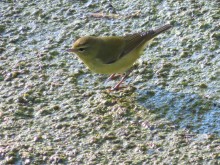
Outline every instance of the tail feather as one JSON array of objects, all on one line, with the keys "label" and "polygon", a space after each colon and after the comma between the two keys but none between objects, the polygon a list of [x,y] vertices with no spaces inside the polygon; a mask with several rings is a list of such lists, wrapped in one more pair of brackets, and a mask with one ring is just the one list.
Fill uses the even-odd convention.
[{"label": "tail feather", "polygon": [[167,24],[155,30],[153,30],[154,32],[154,36],[155,36],[171,28],[173,26],[169,24]]}]

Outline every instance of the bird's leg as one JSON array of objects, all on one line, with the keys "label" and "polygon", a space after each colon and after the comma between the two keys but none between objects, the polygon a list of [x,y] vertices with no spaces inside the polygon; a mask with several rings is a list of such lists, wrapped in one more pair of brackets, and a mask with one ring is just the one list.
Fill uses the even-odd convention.
[{"label": "bird's leg", "polygon": [[116,74],[111,74],[109,78],[108,76],[108,79],[105,81],[108,81],[114,79]]},{"label": "bird's leg", "polygon": [[105,84],[110,80],[114,79],[115,78],[115,74],[111,74],[110,77],[107,78],[105,82]]},{"label": "bird's leg", "polygon": [[110,80],[112,80],[120,76],[121,75],[112,74],[106,79],[105,83],[106,83]]},{"label": "bird's leg", "polygon": [[120,86],[124,80],[128,77],[129,73],[126,73],[122,78],[119,83],[118,83],[110,90],[119,90],[120,88]]}]

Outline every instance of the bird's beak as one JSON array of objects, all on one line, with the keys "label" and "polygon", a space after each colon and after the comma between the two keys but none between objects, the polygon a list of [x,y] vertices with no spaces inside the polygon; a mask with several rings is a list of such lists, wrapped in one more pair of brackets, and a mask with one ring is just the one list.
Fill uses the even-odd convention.
[{"label": "bird's beak", "polygon": [[67,52],[75,52],[77,50],[73,49],[67,49]]}]

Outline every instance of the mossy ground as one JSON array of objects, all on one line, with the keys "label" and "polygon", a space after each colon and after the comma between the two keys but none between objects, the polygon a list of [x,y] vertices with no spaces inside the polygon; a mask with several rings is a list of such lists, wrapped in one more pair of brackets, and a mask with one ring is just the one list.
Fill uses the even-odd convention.
[{"label": "mossy ground", "polygon": [[[191,164],[220,164],[220,68],[220,5],[218,1],[178,1],[174,0],[146,1],[142,0],[132,1],[76,1],[62,0],[48,1],[6,0],[0,2],[0,13],[1,17],[0,28],[0,145],[0,164]],[[159,36],[147,47],[142,56],[135,66],[128,79],[124,84],[125,88],[118,91],[109,92],[108,88],[116,82],[112,81],[107,84],[102,84],[107,76],[92,73],[72,54],[65,52],[79,36],[90,35],[119,35],[148,30],[163,25],[168,22],[174,26],[171,30]]]}]

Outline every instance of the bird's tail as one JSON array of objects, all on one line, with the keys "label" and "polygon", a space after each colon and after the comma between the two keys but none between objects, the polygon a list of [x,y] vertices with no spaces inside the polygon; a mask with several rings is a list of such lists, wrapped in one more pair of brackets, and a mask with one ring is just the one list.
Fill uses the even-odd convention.
[{"label": "bird's tail", "polygon": [[150,30],[146,32],[141,36],[143,36],[145,41],[150,41],[151,40],[158,35],[164,32],[172,27],[172,25],[168,24],[165,25],[155,30]]},{"label": "bird's tail", "polygon": [[153,35],[156,36],[165,31],[166,31],[172,27],[172,25],[168,24],[165,25],[155,30],[152,31],[154,32]]}]

